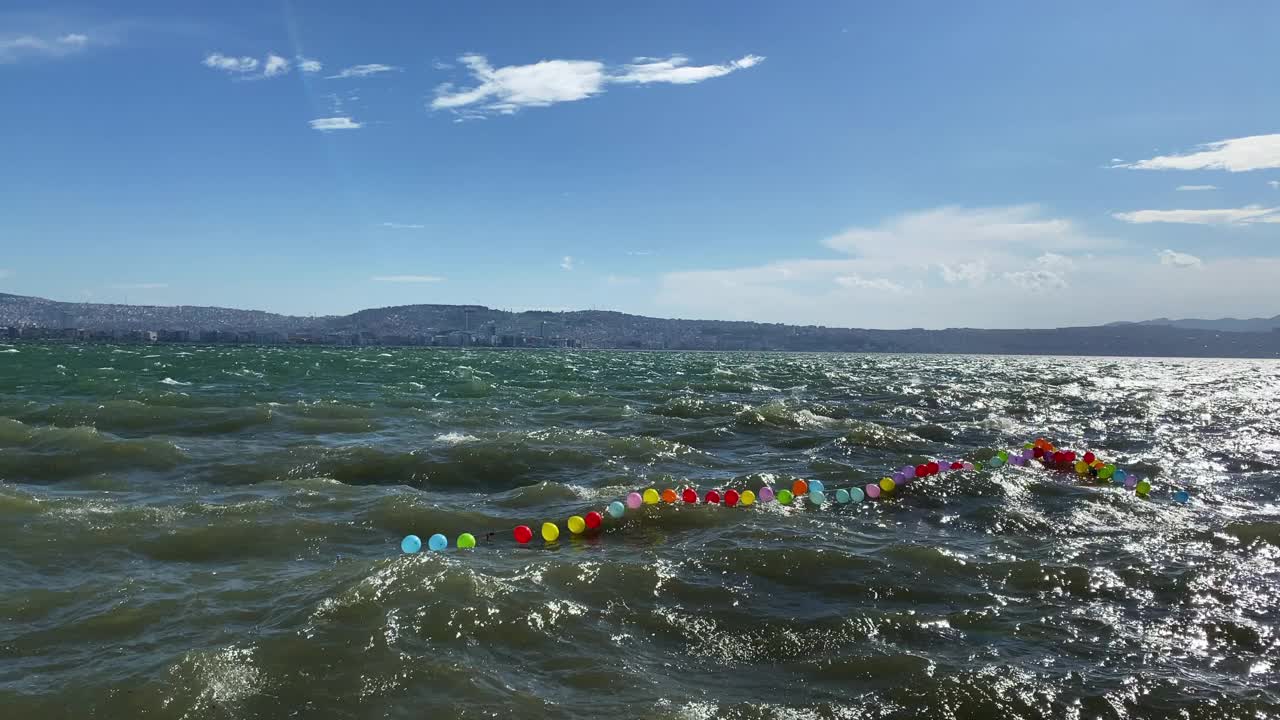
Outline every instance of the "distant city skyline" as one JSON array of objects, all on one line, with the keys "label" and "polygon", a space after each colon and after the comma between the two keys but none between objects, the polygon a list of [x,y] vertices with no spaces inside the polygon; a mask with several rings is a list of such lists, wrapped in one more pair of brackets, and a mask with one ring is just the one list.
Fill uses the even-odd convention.
[{"label": "distant city skyline", "polygon": [[8,100],[0,125],[8,144],[0,196],[0,292],[74,301],[237,307],[304,316],[416,303],[474,304],[517,309],[611,309],[638,315],[877,328],[1054,327],[1167,317],[1270,317],[1280,310],[1280,98],[1271,92],[1280,4],[1259,1],[1217,6],[1185,2],[1036,4],[907,2],[894,5],[658,2],[626,7],[384,3],[366,8],[331,2],[262,4],[237,0],[206,7],[128,0],[106,6],[15,0],[0,11],[0,73]]}]

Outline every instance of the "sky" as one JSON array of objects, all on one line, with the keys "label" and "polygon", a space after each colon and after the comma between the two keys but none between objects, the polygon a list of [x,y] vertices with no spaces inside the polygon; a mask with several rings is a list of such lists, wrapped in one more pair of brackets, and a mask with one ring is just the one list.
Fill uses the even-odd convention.
[{"label": "sky", "polygon": [[6,0],[0,20],[0,291],[74,301],[231,306],[306,315],[412,303],[473,303],[507,309],[608,309],[649,315],[857,327],[1048,327],[1167,317],[1271,316],[1280,313],[1280,53],[1280,2],[1124,2],[646,2],[217,2],[126,0],[99,4]]}]

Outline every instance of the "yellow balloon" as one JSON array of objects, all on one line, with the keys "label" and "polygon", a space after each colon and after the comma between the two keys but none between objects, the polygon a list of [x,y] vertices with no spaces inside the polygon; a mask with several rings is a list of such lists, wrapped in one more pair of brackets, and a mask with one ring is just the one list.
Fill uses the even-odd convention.
[{"label": "yellow balloon", "polygon": [[575,515],[568,518],[567,525],[572,534],[581,534],[585,529],[585,520],[580,516]]},{"label": "yellow balloon", "polygon": [[658,492],[655,488],[650,488],[645,490],[642,497],[645,504],[653,505],[658,503],[661,500]]},{"label": "yellow balloon", "polygon": [[554,523],[548,522],[544,522],[541,527],[541,534],[546,542],[554,542],[558,539],[560,532],[558,526]]},{"label": "yellow balloon", "polygon": [[880,488],[885,492],[892,492],[896,487],[896,483],[890,478],[883,478],[879,483]]},{"label": "yellow balloon", "polygon": [[740,495],[740,503],[745,506],[749,506],[755,503],[756,495],[752,490],[745,490]]},{"label": "yellow balloon", "polygon": [[1078,474],[1083,475],[1087,474],[1089,470],[1089,465],[1082,461],[1077,461],[1074,466],[1075,470]]}]

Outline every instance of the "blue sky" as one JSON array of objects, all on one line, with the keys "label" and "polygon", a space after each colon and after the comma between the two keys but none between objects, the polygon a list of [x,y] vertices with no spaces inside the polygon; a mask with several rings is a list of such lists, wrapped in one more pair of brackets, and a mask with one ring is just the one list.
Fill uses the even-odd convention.
[{"label": "blue sky", "polygon": [[216,304],[312,315],[415,302],[477,303],[506,308],[605,308],[645,314],[876,327],[1045,326],[1164,316],[1274,315],[1280,305],[1280,93],[1276,89],[1280,5],[1272,2],[980,3],[557,3],[117,2],[99,5],[9,1],[0,12],[0,291],[61,299],[164,304]]}]

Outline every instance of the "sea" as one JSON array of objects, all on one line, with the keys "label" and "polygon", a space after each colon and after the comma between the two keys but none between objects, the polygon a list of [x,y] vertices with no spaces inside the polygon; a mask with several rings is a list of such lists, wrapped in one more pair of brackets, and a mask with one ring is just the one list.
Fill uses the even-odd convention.
[{"label": "sea", "polygon": [[[0,345],[0,716],[17,720],[67,718],[1267,718],[1280,712],[1280,364],[1270,361],[1050,357],[37,344]],[[644,504],[579,535],[566,522],[647,489],[783,490],[797,479],[821,482],[830,501]],[[1015,454],[1037,438],[1096,457],[1150,483],[1150,493],[1029,464],[989,467],[1001,449]],[[975,463],[975,469],[932,474],[860,502],[838,503],[835,495],[929,461]],[[425,543],[420,553],[402,553],[401,540],[412,533]],[[531,527],[533,542],[514,541],[517,526]],[[542,524],[554,523],[561,536],[544,542]],[[448,540],[441,552],[425,547],[436,533]],[[475,548],[456,547],[463,532],[476,538]]]}]

